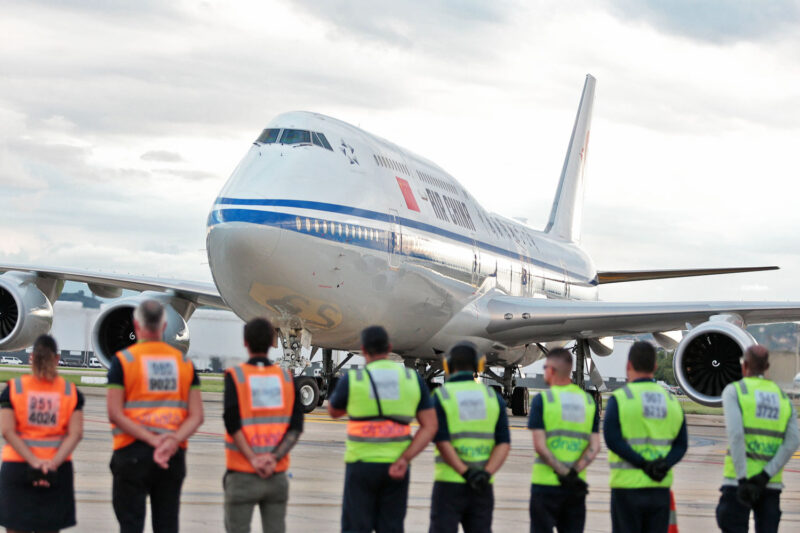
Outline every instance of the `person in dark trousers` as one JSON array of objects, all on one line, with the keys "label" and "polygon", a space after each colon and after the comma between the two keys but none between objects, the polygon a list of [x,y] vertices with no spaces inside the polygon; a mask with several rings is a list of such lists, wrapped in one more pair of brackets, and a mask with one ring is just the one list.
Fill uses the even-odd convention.
[{"label": "person in dark trousers", "polygon": [[[407,504],[409,481],[409,464],[430,442],[437,430],[437,420],[427,388],[418,375],[403,365],[388,360],[391,349],[387,332],[381,326],[371,326],[361,332],[362,353],[367,362],[365,368],[350,371],[339,380],[329,400],[328,411],[333,418],[348,416],[345,459],[346,465],[341,527],[343,532],[403,532]],[[415,417],[421,426],[412,437],[410,424]]]},{"label": "person in dark trousers", "polygon": [[673,479],[672,468],[683,458],[688,446],[688,436],[683,412],[679,402],[673,395],[656,383],[653,377],[656,367],[656,350],[650,343],[641,341],[633,344],[629,353],[627,367],[627,384],[613,393],[607,404],[604,422],[604,435],[609,454],[612,529],[613,533],[667,532],[670,524],[670,489]]},{"label": "person in dark trousers", "polygon": [[586,469],[595,458],[600,448],[599,425],[599,411],[592,396],[570,381],[573,364],[572,355],[567,349],[553,349],[547,354],[544,369],[544,378],[550,388],[533,398],[527,427],[532,430],[533,442],[536,454],[532,471],[530,502],[530,533],[552,533],[554,528],[560,533],[574,533],[583,531],[586,517],[585,501],[588,488],[586,481]]},{"label": "person in dark trousers", "polygon": [[438,430],[434,438],[437,450],[435,458],[434,481],[431,504],[430,533],[457,533],[461,523],[464,533],[491,532],[494,503],[493,476],[503,464],[510,450],[510,436],[505,402],[495,391],[484,384],[475,381],[475,376],[483,372],[484,360],[471,342],[461,342],[450,348],[443,362],[448,378],[444,385],[434,390],[433,400],[438,422]]},{"label": "person in dark trousers", "polygon": [[775,383],[764,376],[769,367],[769,352],[761,344],[748,347],[743,356],[742,369],[743,379],[727,385],[722,394],[723,405],[729,448],[725,457],[721,495],[716,513],[718,527],[725,533],[747,533],[751,509],[754,516],[755,528],[758,533],[777,533],[781,515],[780,496],[783,487],[782,470],[800,444],[800,437],[795,410],[786,395]]},{"label": "person in dark trousers", "polygon": [[162,337],[167,324],[166,313],[163,305],[154,300],[145,300],[134,311],[133,320],[137,343],[117,353],[112,359],[108,374],[107,409],[112,428],[113,451],[110,466],[113,475],[112,502],[121,533],[140,533],[145,529],[146,501],[149,494],[154,533],[176,533],[179,529],[180,494],[186,471],[185,454],[188,439],[203,422],[203,409],[199,380],[192,363],[177,349],[163,342]]},{"label": "person in dark trousers", "polygon": [[258,504],[261,514],[262,532],[284,533],[289,489],[287,474],[290,462],[289,452],[294,446],[303,430],[304,415],[298,389],[294,385],[294,378],[289,372],[271,363],[267,356],[270,347],[275,346],[275,331],[270,322],[262,318],[255,318],[244,326],[244,343],[250,357],[247,362],[228,369],[225,374],[224,409],[226,460],[227,469],[223,482],[225,496],[224,507],[226,532],[231,533],[249,533],[254,507]]},{"label": "person in dark trousers", "polygon": [[29,531],[53,532],[76,525],[74,490],[74,477],[71,455],[82,437],[84,398],[75,385],[58,376],[58,351],[55,340],[47,335],[41,335],[34,343],[31,358],[32,374],[21,375],[11,380],[0,396],[0,428],[6,443],[2,451],[2,466],[0,470],[0,524],[10,533],[19,533]]}]

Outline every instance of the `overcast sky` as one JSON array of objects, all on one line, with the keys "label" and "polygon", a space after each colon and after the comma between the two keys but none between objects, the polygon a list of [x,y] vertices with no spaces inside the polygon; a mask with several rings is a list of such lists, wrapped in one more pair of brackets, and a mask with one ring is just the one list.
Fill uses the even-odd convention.
[{"label": "overcast sky", "polygon": [[800,300],[799,182],[796,167],[800,122],[800,7],[792,0],[553,1],[405,0],[257,2],[112,2],[97,0],[50,2],[1,0],[0,43],[0,262],[24,262],[200,280],[210,279],[204,251],[205,221],[214,197],[267,121],[280,112],[298,109],[317,111],[353,123],[437,162],[470,190],[488,210],[526,219],[537,229],[546,223],[586,72],[598,79],[588,163],[583,243],[600,269],[626,269],[780,265],[779,272],[608,286],[600,295],[611,300],[746,299]]}]

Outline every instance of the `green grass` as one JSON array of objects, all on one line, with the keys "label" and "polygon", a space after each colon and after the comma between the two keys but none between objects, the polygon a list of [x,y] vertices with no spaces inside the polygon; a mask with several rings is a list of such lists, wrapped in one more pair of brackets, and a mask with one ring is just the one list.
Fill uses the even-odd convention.
[{"label": "green grass", "polygon": [[[222,392],[224,389],[224,380],[208,380],[201,378],[201,392]],[[73,374],[60,374],[66,380],[82,387],[98,387],[105,388],[105,384],[93,384],[81,383],[81,375]],[[0,370],[0,382],[4,383],[19,376],[24,375],[24,373]]]}]

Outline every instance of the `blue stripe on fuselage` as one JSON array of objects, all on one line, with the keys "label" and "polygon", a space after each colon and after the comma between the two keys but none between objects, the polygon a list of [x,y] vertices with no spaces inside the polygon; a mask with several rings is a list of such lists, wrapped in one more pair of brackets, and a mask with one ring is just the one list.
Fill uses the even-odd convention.
[{"label": "blue stripe on fuselage", "polygon": [[[403,226],[420,230],[451,239],[472,246],[520,261],[531,263],[557,272],[560,268],[538,259],[530,257],[441,228],[427,223],[374,211],[335,204],[311,201],[270,199],[242,199],[221,197],[215,201],[215,205],[269,206],[298,208],[343,214],[389,223],[395,222]],[[297,231],[294,219],[298,216],[250,209],[218,209],[209,214],[208,225],[220,222],[247,222],[265,225],[274,225]],[[597,285],[596,278],[587,280],[577,273],[565,271],[569,275],[582,280],[590,285]],[[215,213],[226,212],[225,217],[214,222]],[[283,220],[284,224],[276,224],[278,216],[287,217],[289,222]]]}]

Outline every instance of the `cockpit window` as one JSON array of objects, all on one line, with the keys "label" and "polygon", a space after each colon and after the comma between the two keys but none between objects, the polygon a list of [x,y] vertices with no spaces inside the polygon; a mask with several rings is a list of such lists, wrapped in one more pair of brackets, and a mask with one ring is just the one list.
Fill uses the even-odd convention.
[{"label": "cockpit window", "polygon": [[331,146],[328,142],[324,134],[316,132],[312,132],[313,145],[314,144],[332,151],[333,150]]},{"label": "cockpit window", "polygon": [[290,129],[284,129],[280,139],[280,144],[300,144],[304,143],[309,144],[311,143],[311,137],[309,131]]},{"label": "cockpit window", "polygon": [[265,129],[255,142],[265,144],[276,143],[280,129]]}]

